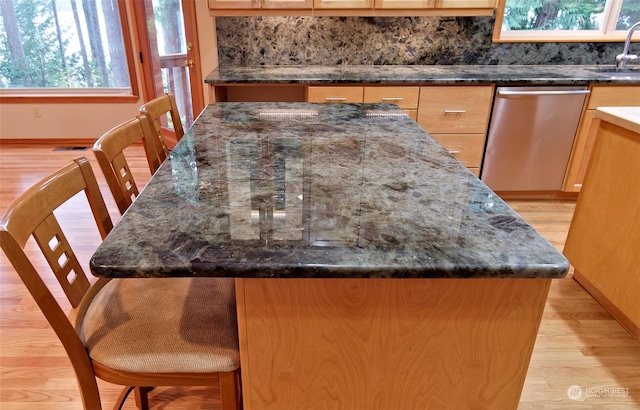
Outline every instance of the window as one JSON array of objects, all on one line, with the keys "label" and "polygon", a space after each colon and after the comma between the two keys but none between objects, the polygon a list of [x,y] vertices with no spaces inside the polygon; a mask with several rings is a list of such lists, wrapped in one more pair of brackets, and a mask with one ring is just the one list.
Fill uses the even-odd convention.
[{"label": "window", "polygon": [[104,101],[98,97],[134,97],[137,92],[133,66],[128,57],[131,53],[130,39],[126,17],[124,0],[0,0],[0,96],[38,97],[57,96],[92,97]]},{"label": "window", "polygon": [[501,0],[499,6],[494,33],[494,41],[623,41],[627,35],[627,31],[635,22],[640,21],[640,0]]}]

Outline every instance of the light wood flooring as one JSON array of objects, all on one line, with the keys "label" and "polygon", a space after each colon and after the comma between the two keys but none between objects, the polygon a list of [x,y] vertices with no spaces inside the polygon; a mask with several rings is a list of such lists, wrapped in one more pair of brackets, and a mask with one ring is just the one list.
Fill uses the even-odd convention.
[{"label": "light wood flooring", "polygon": [[[585,291],[573,280],[571,271],[567,277],[553,281],[518,409],[640,409],[640,345]],[[0,254],[0,410],[51,409],[81,409],[75,378],[65,353],[53,332],[2,253]],[[91,160],[113,219],[117,221],[119,214],[91,151],[53,150],[53,146],[9,145],[0,145],[0,212],[14,198],[35,182],[76,156],[86,156]],[[562,250],[575,204],[572,200],[513,200],[508,203],[557,248]],[[220,409],[217,386],[207,388],[158,388],[150,394],[152,409]],[[67,231],[85,265],[100,240],[96,229]],[[144,185],[149,176],[142,148],[134,148],[128,154],[137,181]],[[91,220],[80,199],[59,215],[63,221],[76,223],[80,220]],[[111,408],[120,391],[119,387],[100,382],[104,409]],[[579,400],[571,400],[566,393],[570,386],[579,386],[583,393]],[[125,409],[136,408],[130,399]]]}]

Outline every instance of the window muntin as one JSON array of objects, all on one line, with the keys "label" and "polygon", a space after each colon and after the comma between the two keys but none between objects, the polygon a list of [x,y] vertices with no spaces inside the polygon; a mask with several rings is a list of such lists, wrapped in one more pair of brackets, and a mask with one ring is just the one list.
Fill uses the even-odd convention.
[{"label": "window muntin", "polygon": [[66,95],[81,96],[133,96],[137,93],[132,62],[128,58],[131,54],[130,38],[126,20],[124,0],[10,0],[0,2],[0,96],[62,96]]}]

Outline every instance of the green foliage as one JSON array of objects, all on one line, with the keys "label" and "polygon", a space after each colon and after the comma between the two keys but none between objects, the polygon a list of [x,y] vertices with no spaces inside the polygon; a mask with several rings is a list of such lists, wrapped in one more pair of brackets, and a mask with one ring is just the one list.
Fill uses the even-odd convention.
[{"label": "green foliage", "polygon": [[[78,27],[62,29],[62,45],[58,41],[58,34],[54,18],[52,0],[8,0],[13,2],[15,10],[15,24],[19,32],[12,33],[20,38],[22,46],[21,53],[10,49],[7,30],[4,23],[4,16],[0,21],[0,88],[86,88],[90,86],[84,67],[83,58],[79,50],[70,50],[70,43],[74,38],[77,45]],[[88,61],[94,86],[101,86],[109,81],[100,74],[95,60],[87,50]],[[59,8],[70,10],[70,2],[57,0]],[[105,23],[119,25],[119,21]],[[22,52],[24,59],[19,58]]]},{"label": "green foliage", "polygon": [[510,30],[593,30],[599,28],[595,20],[595,16],[603,12],[606,4],[606,0],[507,0],[504,16],[503,29]]},{"label": "green foliage", "polygon": [[50,1],[24,0],[15,0],[16,17],[20,30],[20,36],[25,60],[23,64],[17,65],[7,45],[7,32],[3,30],[0,49],[0,73],[5,79],[9,87],[56,87],[60,82],[59,74],[61,57],[59,49],[56,44],[55,29]]},{"label": "green foliage", "polygon": [[616,27],[617,30],[626,30],[630,28],[635,23],[640,21],[640,0],[625,0],[622,5]]},{"label": "green foliage", "polygon": [[157,26],[161,27],[164,46],[164,50],[158,50],[162,54],[164,53],[169,54],[184,52],[181,41],[184,37],[183,30],[182,16],[178,14],[181,10],[180,0],[153,0],[154,7],[153,10],[156,27]]}]

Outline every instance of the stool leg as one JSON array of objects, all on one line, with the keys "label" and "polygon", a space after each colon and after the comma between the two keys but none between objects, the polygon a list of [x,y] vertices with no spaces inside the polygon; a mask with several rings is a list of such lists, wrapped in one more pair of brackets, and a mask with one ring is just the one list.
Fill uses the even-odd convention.
[{"label": "stool leg", "polygon": [[240,389],[239,374],[236,370],[233,372],[223,372],[219,373],[220,396],[221,398],[222,410],[240,410],[242,406]]},{"label": "stool leg", "polygon": [[148,410],[149,408],[148,394],[154,387],[135,387],[134,391],[135,397],[136,407],[142,410]]}]

